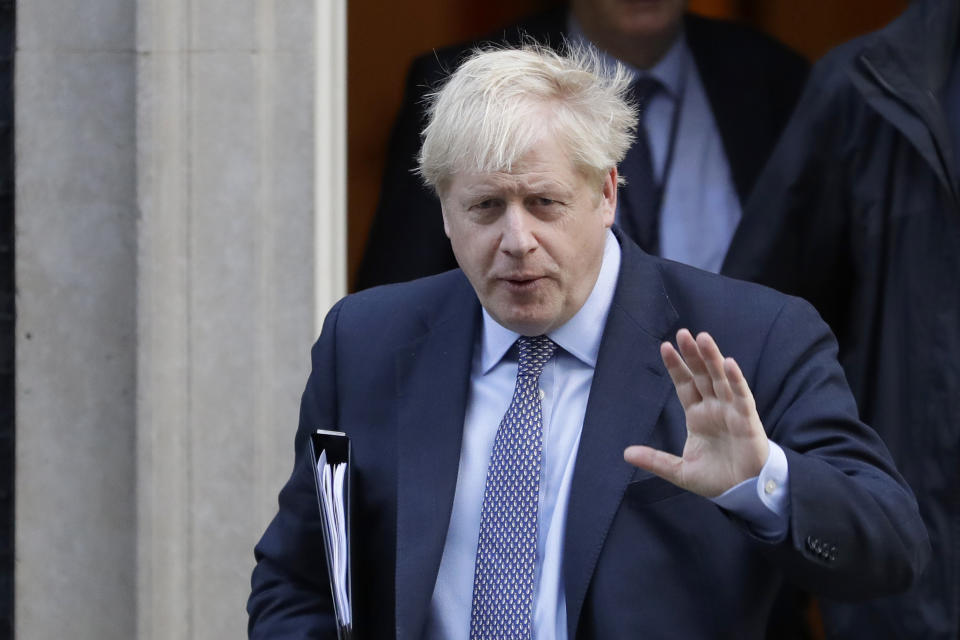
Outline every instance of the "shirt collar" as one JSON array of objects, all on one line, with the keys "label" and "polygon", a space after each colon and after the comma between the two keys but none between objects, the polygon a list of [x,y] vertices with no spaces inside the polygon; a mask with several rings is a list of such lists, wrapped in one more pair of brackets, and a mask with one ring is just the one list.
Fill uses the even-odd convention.
[{"label": "shirt collar", "polygon": [[[601,340],[616,286],[621,258],[621,250],[618,242],[612,232],[608,229],[606,238],[601,267],[597,280],[592,291],[579,311],[563,325],[547,334],[557,345],[591,367],[595,367]],[[481,371],[486,374],[503,359],[520,335],[502,326],[483,308]]]},{"label": "shirt collar", "polygon": [[671,98],[675,99],[682,94],[683,72],[689,53],[685,38],[685,32],[682,31],[670,48],[655,66],[648,70],[641,70],[623,61],[619,61],[595,45],[588,39],[571,11],[568,15],[567,28],[567,36],[570,43],[594,47],[597,51],[604,66],[609,70],[613,70],[619,62],[630,71],[634,79],[644,76],[652,76],[661,82],[666,92]]}]

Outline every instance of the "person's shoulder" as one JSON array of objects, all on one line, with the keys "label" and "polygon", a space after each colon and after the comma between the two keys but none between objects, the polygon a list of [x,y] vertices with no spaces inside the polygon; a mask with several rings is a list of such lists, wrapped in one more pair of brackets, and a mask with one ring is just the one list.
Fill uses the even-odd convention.
[{"label": "person's shoulder", "polygon": [[[802,298],[785,294],[765,286],[703,271],[687,265],[661,260],[658,265],[665,296],[670,301],[672,329],[686,328],[695,334],[705,330],[712,336],[725,356],[733,357],[751,381],[762,364],[767,367],[766,371],[779,371],[778,375],[788,376],[795,365],[806,361],[810,354],[824,349],[835,357],[836,343],[828,326],[810,303]],[[665,339],[674,339],[669,332]]]},{"label": "person's shoulder", "polygon": [[[845,139],[862,129],[856,123],[862,123],[864,116],[873,112],[867,106],[863,95],[853,81],[862,53],[876,42],[877,35],[873,33],[859,37],[833,48],[814,64],[810,72],[804,92],[794,117],[809,127],[828,126],[830,131],[819,131],[814,138],[825,141],[838,134]],[[846,149],[847,145],[832,144],[832,147]]]},{"label": "person's shoulder", "polygon": [[453,269],[442,273],[399,283],[394,283],[376,286],[350,294],[344,301],[354,308],[359,309],[387,306],[397,306],[405,308],[415,307],[419,304],[432,303],[436,298],[448,295],[452,290],[461,289],[465,285],[469,288],[469,283],[460,269]]},{"label": "person's shoulder", "polygon": [[409,77],[429,86],[434,86],[448,76],[476,49],[491,46],[518,46],[533,42],[553,47],[562,46],[566,22],[566,9],[561,6],[527,16],[518,21],[496,29],[480,37],[432,49],[414,58],[410,66]]},{"label": "person's shoulder", "polygon": [[719,18],[708,17],[692,13],[687,13],[684,18],[684,24],[688,38],[696,39],[709,38],[722,43],[734,46],[757,48],[773,51],[793,51],[775,38],[743,22]]},{"label": "person's shoulder", "polygon": [[365,332],[392,333],[397,332],[404,333],[428,322],[432,316],[443,313],[443,309],[449,304],[461,304],[475,295],[462,270],[454,269],[443,273],[405,282],[377,286],[348,295],[339,304],[339,326],[359,329]]},{"label": "person's shoulder", "polygon": [[[806,58],[774,38],[745,24],[689,14],[685,17],[685,35],[687,46],[714,109],[750,109],[758,118],[766,112],[771,119],[769,145],[773,142],[802,93],[810,68],[810,63]],[[757,125],[763,126],[762,119]]]},{"label": "person's shoulder", "polygon": [[736,58],[743,64],[782,68],[787,68],[800,72],[810,67],[808,61],[801,55],[785,44],[773,37],[750,26],[739,22],[702,16],[688,12],[684,21],[687,39],[690,47],[695,52],[702,50],[724,54]]},{"label": "person's shoulder", "polygon": [[469,322],[474,313],[479,313],[479,302],[465,275],[458,268],[439,274],[407,282],[381,285],[350,294],[340,299],[327,314],[320,334],[313,347],[314,357],[335,352],[352,357],[358,354],[379,354],[378,357],[391,358],[396,349],[419,339],[448,322]]},{"label": "person's shoulder", "polygon": [[789,295],[763,285],[709,272],[681,263],[660,259],[658,266],[664,284],[665,292],[680,317],[709,317],[716,322],[733,323],[749,331],[751,327],[766,326],[783,313],[819,316],[810,304],[801,298]]},{"label": "person's shoulder", "polygon": [[856,64],[861,54],[875,42],[878,37],[874,32],[853,39],[837,46],[829,51],[815,63],[811,71],[811,82],[822,88],[839,88],[850,85],[850,71]]}]

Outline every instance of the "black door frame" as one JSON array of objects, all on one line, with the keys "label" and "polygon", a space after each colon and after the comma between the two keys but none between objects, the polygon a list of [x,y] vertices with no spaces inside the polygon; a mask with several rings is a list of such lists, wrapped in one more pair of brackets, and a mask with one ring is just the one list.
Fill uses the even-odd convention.
[{"label": "black door frame", "polygon": [[14,66],[15,44],[15,2],[11,0],[0,0],[0,640],[13,638],[14,600],[14,555],[15,401],[14,370],[15,366],[14,191]]}]

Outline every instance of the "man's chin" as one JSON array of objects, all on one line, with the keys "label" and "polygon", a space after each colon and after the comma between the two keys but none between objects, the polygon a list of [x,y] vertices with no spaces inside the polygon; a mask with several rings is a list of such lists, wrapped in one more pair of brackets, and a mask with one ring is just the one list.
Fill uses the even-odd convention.
[{"label": "man's chin", "polygon": [[621,36],[637,37],[660,38],[668,29],[667,21],[663,19],[657,14],[653,12],[638,12],[621,21],[617,28]]},{"label": "man's chin", "polygon": [[671,8],[664,6],[662,2],[638,0],[633,0],[618,7],[619,12],[614,22],[616,30],[623,35],[654,37],[661,37],[678,29],[678,21]]},{"label": "man's chin", "polygon": [[556,314],[550,313],[540,307],[534,308],[512,307],[514,308],[496,310],[492,311],[488,309],[491,315],[504,327],[522,335],[531,336],[542,335],[556,327]]}]

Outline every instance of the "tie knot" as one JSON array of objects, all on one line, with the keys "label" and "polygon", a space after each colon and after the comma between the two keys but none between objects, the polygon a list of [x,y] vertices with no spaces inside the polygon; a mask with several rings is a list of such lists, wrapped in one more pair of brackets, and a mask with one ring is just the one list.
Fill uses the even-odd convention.
[{"label": "tie knot", "polygon": [[629,87],[629,96],[637,108],[641,119],[650,100],[653,96],[662,86],[661,82],[652,76],[642,76],[635,80]]},{"label": "tie knot", "polygon": [[519,355],[519,375],[539,376],[548,361],[556,348],[556,344],[545,335],[531,337],[523,336],[518,339]]}]

